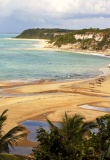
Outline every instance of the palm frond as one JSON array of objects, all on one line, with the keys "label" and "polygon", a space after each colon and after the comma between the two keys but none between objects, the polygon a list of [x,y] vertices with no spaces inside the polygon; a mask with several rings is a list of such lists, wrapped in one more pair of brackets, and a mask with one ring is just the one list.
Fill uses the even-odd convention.
[{"label": "palm frond", "polygon": [[7,108],[5,111],[4,110],[0,117],[3,117],[8,110]]},{"label": "palm frond", "polygon": [[85,118],[79,115],[76,115],[76,114],[73,116],[68,116],[65,112],[65,116],[63,117],[63,121],[61,123],[61,128],[65,128],[66,127],[68,129],[77,128],[82,125],[82,123],[83,119]]},{"label": "palm frond", "polygon": [[82,127],[82,131],[85,132],[90,130],[91,129],[97,128],[98,126],[95,122],[91,121],[87,122],[84,122]]},{"label": "palm frond", "polygon": [[27,135],[25,134],[27,133],[22,132],[24,131],[24,127],[18,126],[17,126],[13,128],[3,136],[0,138],[0,144],[4,146],[8,144],[9,145],[12,147],[13,147],[13,143],[17,143],[18,141],[19,140],[20,140]]},{"label": "palm frond", "polygon": [[0,153],[0,160],[25,160],[29,159],[25,156],[19,155],[15,155],[3,153]]},{"label": "palm frond", "polygon": [[11,148],[15,148],[12,146],[17,143],[19,140],[23,139],[23,136],[24,138],[27,134],[24,132],[22,131],[24,131],[24,127],[20,126],[17,126],[13,128],[8,132],[0,137],[0,152],[7,151],[5,152],[9,152],[9,145]]},{"label": "palm frond", "polygon": [[0,116],[0,132],[2,132],[1,129],[2,127],[4,122],[6,121],[7,117],[6,115],[5,115],[8,110],[5,110]]},{"label": "palm frond", "polygon": [[47,121],[50,127],[51,128],[55,128],[56,127],[50,120],[46,118]]}]

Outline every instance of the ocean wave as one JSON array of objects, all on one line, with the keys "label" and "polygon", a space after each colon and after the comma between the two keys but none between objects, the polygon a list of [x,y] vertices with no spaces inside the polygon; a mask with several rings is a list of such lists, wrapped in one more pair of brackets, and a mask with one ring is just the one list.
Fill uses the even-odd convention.
[{"label": "ocean wave", "polygon": [[0,48],[2,50],[39,50],[40,46],[39,48]]},{"label": "ocean wave", "polygon": [[97,53],[93,53],[93,55],[103,57],[110,58],[110,56],[107,56],[103,54]]},{"label": "ocean wave", "polygon": [[104,74],[102,75],[110,75],[110,68],[108,67],[104,67],[106,68],[102,68],[98,69]]}]

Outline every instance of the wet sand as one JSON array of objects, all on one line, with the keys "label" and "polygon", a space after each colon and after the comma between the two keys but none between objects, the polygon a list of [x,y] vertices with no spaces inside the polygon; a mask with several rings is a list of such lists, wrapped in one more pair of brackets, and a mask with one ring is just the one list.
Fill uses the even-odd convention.
[{"label": "wet sand", "polygon": [[[5,131],[7,131],[21,122],[28,119],[45,120],[45,116],[49,118],[52,121],[56,122],[60,122],[65,112],[66,112],[71,115],[74,114],[80,114],[84,116],[86,120],[93,120],[97,117],[106,114],[105,112],[83,109],[79,107],[79,105],[88,104],[89,104],[102,107],[110,107],[110,78],[109,76],[104,78],[104,81],[99,84],[98,84],[96,79],[83,80],[79,81],[64,81],[66,82],[50,81],[46,80],[42,81],[26,82],[28,83],[20,82],[0,82],[1,93],[0,98],[0,113],[1,113],[6,109],[10,110],[7,112],[8,118],[6,125],[4,127]],[[4,96],[6,93],[7,97]],[[4,93],[2,96],[2,92]]]},{"label": "wet sand", "polygon": [[[18,38],[6,38],[12,40],[13,40],[17,41],[15,40],[24,41],[22,40],[30,41],[30,40],[34,42],[35,42],[34,47],[28,48],[28,50],[48,50],[52,51],[50,50],[55,51],[63,51],[69,53],[67,52],[76,53],[89,54],[96,55],[105,56],[109,57],[110,55],[110,50],[103,50],[105,51],[99,50],[100,51],[96,50],[85,50],[78,48],[74,48],[68,47],[68,44],[61,47],[54,46],[53,44],[49,43],[49,40],[47,39],[34,39]],[[36,42],[36,41],[38,42],[39,40],[39,46]]]},{"label": "wet sand", "polygon": [[[92,78],[92,79],[73,81],[75,80],[63,81],[59,81],[41,80],[22,82],[24,81],[1,81],[0,84],[0,113],[2,113],[5,109],[9,109],[7,113],[8,117],[6,124],[4,127],[4,131],[6,132],[13,127],[17,125],[21,122],[25,120],[31,119],[36,120],[46,120],[45,117],[49,119],[54,122],[59,122],[63,119],[62,118],[66,111],[69,115],[79,114],[84,116],[86,121],[90,120],[94,120],[96,117],[101,116],[107,114],[107,113],[99,111],[85,109],[78,107],[81,105],[89,104],[90,105],[102,107],[110,107],[110,76],[106,76],[102,77],[98,76],[100,77]],[[36,145],[35,143],[27,142],[25,137],[25,140],[18,145],[25,146],[31,146]],[[45,48],[45,42],[48,43],[44,40],[42,40],[41,43],[41,49],[43,44]],[[103,79],[100,81],[101,77]]]}]

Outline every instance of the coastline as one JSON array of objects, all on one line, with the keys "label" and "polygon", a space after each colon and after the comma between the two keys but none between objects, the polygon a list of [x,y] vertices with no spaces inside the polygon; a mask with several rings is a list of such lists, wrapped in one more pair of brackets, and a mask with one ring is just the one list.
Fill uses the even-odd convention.
[{"label": "coastline", "polygon": [[[97,117],[102,116],[109,113],[105,112],[97,111],[93,110],[83,109],[78,106],[86,104],[109,108],[110,104],[110,92],[109,81],[110,83],[110,76],[106,76],[106,78],[105,82],[103,82],[101,87],[96,85],[94,89],[89,87],[89,83],[95,83],[95,78],[90,79],[86,80],[72,81],[59,82],[53,81],[49,81],[45,80],[45,81],[36,82],[24,84],[17,82],[14,84],[9,82],[5,83],[5,85],[3,89],[6,93],[21,94],[21,96],[15,97],[17,96],[3,98],[2,96],[0,99],[0,111],[1,113],[6,109],[10,110],[7,112],[8,118],[6,125],[4,127],[5,132],[26,120],[37,120],[46,121],[45,116],[50,120],[53,122],[59,122],[61,121],[64,114],[66,112],[70,115],[76,114],[78,113],[84,116],[86,121],[93,120]],[[17,146],[24,147],[33,147],[39,144],[37,143],[28,141],[26,137],[25,138],[25,139],[17,144]],[[23,96],[27,94],[29,94],[32,96]]]},{"label": "coastline", "polygon": [[[103,51],[89,50],[76,49],[72,49],[68,48],[68,45],[65,45],[65,46],[61,48],[60,46],[60,48],[52,45],[53,44],[48,43],[49,40],[47,39],[33,39],[19,38],[5,38],[8,39],[13,40],[17,40],[24,41],[22,40],[31,41],[29,40],[34,41],[38,41],[40,42],[39,47],[31,48],[29,49],[32,50],[48,50],[52,51],[50,50],[55,51],[69,52],[73,53],[88,54],[94,55],[103,56],[110,58],[110,52],[109,50]],[[35,45],[36,47],[36,42]]]},{"label": "coastline", "polygon": [[77,53],[84,54],[89,54],[103,56],[110,58],[109,55],[110,57],[110,51],[106,50],[107,51],[103,51],[89,50],[76,49],[72,49],[67,46],[69,45],[65,45],[62,47],[53,46],[53,45],[47,42],[49,41],[44,39],[44,43],[42,40],[43,44],[42,42],[43,46],[42,44],[41,48],[38,49],[45,50],[45,49],[48,50],[62,51],[67,52]]},{"label": "coastline", "polygon": [[[96,79],[100,78],[101,76],[96,77],[82,80],[64,80],[59,81],[49,80],[38,80],[28,81],[30,80],[24,81],[15,80],[11,81],[0,81],[1,92],[0,92],[0,113],[2,113],[5,109],[9,110],[7,114],[8,115],[8,119],[5,126],[4,127],[4,131],[6,132],[17,125],[26,120],[41,120],[46,121],[45,116],[50,120],[54,122],[59,122],[63,119],[62,118],[66,111],[69,115],[77,114],[78,113],[84,116],[86,121],[93,120],[97,117],[100,116],[107,114],[106,112],[85,109],[78,107],[81,105],[88,104],[103,107],[108,107],[109,109],[110,103],[110,85],[109,87],[110,80],[110,76],[108,75],[103,75],[104,79],[104,80],[100,85],[96,83]],[[40,40],[40,44],[41,48],[36,48],[34,49],[41,50],[46,50],[47,40],[41,40],[37,39],[36,41]],[[30,146],[37,145],[30,142],[29,143],[25,137],[24,141],[19,143],[19,146]],[[53,48],[47,48],[47,50],[55,50],[75,53],[77,52],[74,50],[61,50]],[[85,53],[85,49],[84,52],[82,50],[80,53],[84,54],[88,54],[90,53]],[[9,96],[6,97],[1,95],[3,93],[4,93]],[[97,53],[97,52],[93,53],[90,54],[98,54]],[[103,54],[99,54],[100,57]],[[78,54],[80,52],[78,51],[77,51]]]},{"label": "coastline", "polygon": [[[9,109],[8,114],[8,122],[7,120],[8,128],[6,125],[5,131],[15,126],[19,123],[25,120],[29,119],[44,120],[44,119],[43,115],[49,112],[50,113],[46,116],[51,120],[55,122],[57,122],[61,121],[63,115],[66,110],[69,114],[82,113],[86,118],[86,120],[93,120],[97,116],[103,115],[106,114],[98,111],[91,111],[84,109],[79,108],[78,106],[84,104],[95,104],[97,107],[97,103],[102,105],[102,101],[108,103],[108,108],[110,103],[110,102],[109,98],[105,98],[110,96],[110,91],[109,93],[110,88],[109,86],[110,76],[106,76],[106,81],[102,82],[102,86],[97,86],[96,83],[94,88],[90,88],[89,85],[91,83],[95,83],[95,78],[90,79],[86,80],[58,82],[56,81],[41,81],[36,83],[36,82],[24,84],[19,82],[15,82],[14,84],[9,82],[2,84],[1,82],[1,86],[3,86],[3,91],[8,94],[21,94],[21,96],[5,97],[7,98],[1,97],[0,100],[0,112],[4,111],[5,109]],[[29,94],[32,96],[27,96],[27,94]],[[30,108],[29,110],[27,110],[28,106]],[[14,123],[9,123],[12,121]],[[103,102],[103,106],[104,108],[104,104]],[[31,108],[29,106],[33,106]],[[81,112],[84,111],[84,113]],[[16,114],[17,111],[17,116]]]}]

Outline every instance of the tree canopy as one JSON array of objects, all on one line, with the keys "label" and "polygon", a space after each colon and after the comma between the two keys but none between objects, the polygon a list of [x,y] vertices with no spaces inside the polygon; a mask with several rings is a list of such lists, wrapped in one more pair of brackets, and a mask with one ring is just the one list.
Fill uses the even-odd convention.
[{"label": "tree canopy", "polygon": [[[41,160],[39,159],[48,160],[103,160],[110,159],[110,115],[108,115],[98,118],[94,121],[86,122],[83,117],[79,115],[69,116],[65,113],[65,115],[62,120],[62,122],[58,125],[60,126],[55,126],[52,122],[47,119],[48,124],[49,123],[50,127],[49,131],[44,130],[41,126],[37,131],[37,138],[40,143],[38,147],[33,148],[33,152],[35,159],[36,160]],[[97,128],[97,133],[93,130]]]}]

